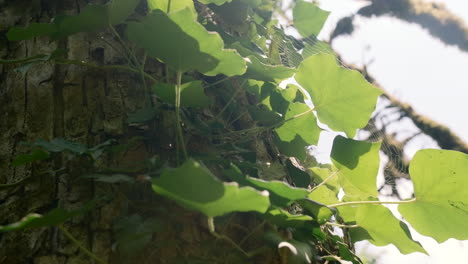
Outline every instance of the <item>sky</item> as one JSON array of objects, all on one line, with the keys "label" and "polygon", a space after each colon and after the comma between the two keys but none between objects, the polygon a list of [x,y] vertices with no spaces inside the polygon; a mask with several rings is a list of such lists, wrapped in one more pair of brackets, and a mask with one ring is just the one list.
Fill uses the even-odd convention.
[{"label": "sky", "polygon": [[[333,47],[342,57],[343,61],[357,65],[362,65],[374,60],[367,67],[368,71],[387,92],[404,102],[411,104],[416,111],[448,127],[468,143],[468,53],[462,52],[456,47],[446,45],[439,40],[431,37],[427,32],[418,25],[407,23],[394,18],[386,17],[379,18],[360,18],[355,20],[355,31],[351,37],[340,37],[335,40]],[[394,246],[376,247],[366,242],[358,242],[357,251],[369,256],[379,257],[378,264],[389,264],[400,263],[423,264],[468,263],[468,241],[463,242],[451,239],[444,243],[438,244],[431,238],[424,237],[412,231],[413,238],[420,241],[430,254],[430,256],[417,253],[402,256]],[[354,12],[364,5],[365,1],[355,0],[320,0],[321,7],[332,12],[326,24],[319,37],[326,40],[339,19]],[[468,0],[440,0],[432,2],[443,3],[455,14],[468,22]],[[434,143],[418,141],[412,148],[411,155],[421,148],[434,147]],[[409,181],[400,185],[400,189],[406,189],[406,194],[412,194],[412,185]]]}]

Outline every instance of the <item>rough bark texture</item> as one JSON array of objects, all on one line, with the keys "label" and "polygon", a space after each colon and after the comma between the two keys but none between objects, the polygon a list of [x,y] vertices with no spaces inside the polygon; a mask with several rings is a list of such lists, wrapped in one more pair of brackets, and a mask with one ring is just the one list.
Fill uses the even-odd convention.
[{"label": "rough bark texture", "polygon": [[[0,184],[13,183],[32,176],[26,184],[0,191],[0,225],[17,221],[28,213],[45,213],[56,207],[70,210],[80,208],[84,202],[107,192],[107,186],[76,179],[88,170],[83,164],[74,160],[69,160],[63,155],[58,155],[50,162],[46,162],[39,166],[13,167],[9,164],[15,156],[22,152],[21,141],[49,140],[58,137],[62,137],[89,145],[95,144],[110,136],[121,136],[125,130],[124,123],[125,113],[141,106],[142,96],[139,79],[126,73],[93,71],[77,66],[45,63],[33,66],[24,76],[12,70],[19,65],[0,65],[0,111],[2,115],[0,119]],[[0,234],[0,263],[11,264],[21,263],[54,264],[66,264],[91,263],[89,258],[85,256],[55,228],[42,228],[24,231]],[[97,63],[113,63],[121,56],[105,47],[103,42],[92,41],[90,34],[77,34],[67,39],[53,42],[46,38],[37,38],[32,40],[12,43],[2,39],[0,55],[3,59],[22,58],[42,53],[50,53],[57,48],[68,49],[66,57]],[[94,212],[75,218],[64,226],[89,248],[104,258],[110,256],[111,246],[111,235],[110,228],[113,220],[120,212],[119,204],[111,203]],[[75,13],[85,2],[64,1],[4,1],[0,1],[0,25],[2,32],[14,25],[25,25],[32,22],[47,22],[57,13]],[[107,34],[105,38],[112,40]]]},{"label": "rough bark texture", "polygon": [[[49,140],[60,137],[92,146],[113,137],[121,144],[133,145],[124,153],[110,154],[105,166],[124,170],[133,167],[142,168],[132,172],[137,179],[140,174],[148,173],[141,161],[151,157],[163,157],[174,156],[174,114],[172,109],[162,109],[149,127],[133,127],[126,124],[128,114],[148,104],[140,76],[128,72],[96,70],[75,65],[64,65],[49,63],[42,63],[34,66],[23,76],[13,70],[17,65],[0,64],[0,184],[10,184],[31,177],[23,184],[0,191],[0,225],[16,222],[29,213],[45,213],[57,207],[69,210],[79,209],[87,201],[97,198],[108,197],[97,209],[66,222],[63,226],[86,247],[108,263],[221,263],[278,263],[278,256],[270,251],[248,261],[228,243],[213,238],[207,230],[206,219],[197,213],[189,212],[154,194],[146,181],[133,185],[111,185],[80,178],[84,174],[92,172],[91,163],[85,158],[72,158],[64,154],[54,155],[52,159],[33,166],[12,167],[11,162],[15,156],[26,151],[21,141],[32,142],[39,139]],[[57,48],[66,49],[66,58],[96,64],[123,64],[124,60],[121,53],[110,48],[97,37],[102,36],[107,42],[116,43],[115,38],[108,32],[88,34],[80,33],[54,43],[47,38],[36,38],[28,41],[8,42],[3,34],[12,26],[23,26],[33,22],[47,22],[58,13],[76,14],[88,1],[61,0],[52,1],[0,1],[0,27],[1,35],[0,58],[5,59],[23,58],[42,53],[49,54]],[[0,233],[0,264],[76,264],[95,263],[85,255],[56,228],[36,228],[18,232]],[[128,257],[118,253],[113,225],[118,217],[137,213],[143,217],[160,219],[163,229],[153,235],[150,245],[137,255]],[[252,229],[260,223],[252,214],[237,214],[225,219],[220,217],[218,225],[223,232],[239,243],[246,235],[255,235],[241,246],[248,250],[259,248],[263,225],[252,233]],[[252,148],[256,150],[258,160],[273,161],[264,139],[253,139]],[[202,139],[193,136],[187,139],[188,148],[197,151],[206,148]],[[163,67],[155,63],[149,63],[146,70],[156,77],[162,79]],[[250,127],[253,122],[247,115],[235,123],[240,127]],[[248,104],[246,94],[239,93],[240,100]]]}]

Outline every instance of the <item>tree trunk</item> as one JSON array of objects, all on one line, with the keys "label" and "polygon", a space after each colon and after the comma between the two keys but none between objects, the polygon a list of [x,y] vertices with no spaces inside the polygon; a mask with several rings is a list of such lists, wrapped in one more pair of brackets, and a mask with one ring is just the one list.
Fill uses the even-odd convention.
[{"label": "tree trunk", "polygon": [[[31,180],[22,185],[0,191],[0,225],[17,221],[28,213],[45,213],[57,207],[69,210],[80,208],[87,200],[109,193],[109,187],[105,185],[77,179],[89,170],[82,162],[67,159],[64,155],[57,155],[49,162],[44,162],[39,166],[29,166],[13,167],[9,165],[15,156],[23,151],[22,141],[32,142],[38,139],[48,140],[61,137],[89,145],[94,145],[109,137],[125,137],[126,129],[124,125],[127,111],[132,111],[141,106],[143,99],[141,84],[137,76],[121,72],[101,72],[71,65],[56,65],[48,62],[33,66],[24,76],[12,70],[19,65],[0,65],[0,107],[2,115],[0,129],[0,184],[14,183],[31,176]],[[41,228],[0,234],[0,263],[10,264],[31,263],[39,264],[90,263],[93,262],[55,228]],[[90,34],[78,34],[53,43],[47,38],[36,38],[30,41],[8,42],[2,39],[0,54],[2,58],[22,58],[43,53],[48,55],[58,48],[67,50],[67,57],[95,63],[115,63],[121,56]],[[87,247],[100,257],[111,261],[112,237],[111,227],[114,220],[123,210],[123,204],[114,201],[86,215],[76,217],[66,223],[65,228]],[[25,25],[32,22],[49,22],[52,17],[59,13],[76,13],[85,3],[70,1],[1,1],[0,7],[2,32],[15,25]],[[114,41],[109,34],[103,34],[104,38]]]},{"label": "tree trunk", "polygon": [[[164,156],[174,152],[173,110],[161,110],[151,127],[131,127],[126,124],[128,114],[149,104],[139,75],[115,70],[106,71],[86,68],[81,66],[42,63],[33,66],[23,75],[13,70],[20,65],[0,64],[0,110],[2,114],[0,129],[0,184],[10,184],[25,180],[23,184],[0,190],[0,225],[16,222],[29,213],[45,214],[56,207],[75,211],[91,199],[108,197],[105,203],[87,214],[75,217],[65,222],[63,228],[72,234],[83,246],[108,263],[196,263],[278,263],[278,256],[271,250],[253,260],[247,260],[228,243],[214,239],[208,232],[206,220],[201,214],[187,211],[168,201],[155,195],[146,181],[130,186],[99,183],[79,177],[93,172],[91,163],[85,158],[72,158],[64,154],[53,155],[52,159],[37,164],[15,167],[10,164],[17,155],[26,152],[23,142],[33,142],[40,139],[62,138],[92,146],[111,138],[117,139],[120,144],[134,146],[122,154],[109,154],[106,166],[124,170],[146,158]],[[10,27],[18,25],[23,26],[33,22],[49,22],[55,15],[64,13],[75,14],[86,5],[85,1],[53,1],[0,1],[0,22],[2,33],[0,55],[2,59],[19,59],[43,53],[48,55],[57,49],[66,50],[66,58],[96,64],[122,64],[124,60],[120,53],[97,39],[100,35],[107,43],[116,43],[116,39],[107,31],[96,34],[79,33],[53,43],[47,38],[35,38],[29,41],[7,42],[4,34]],[[0,233],[0,264],[73,264],[96,263],[73,243],[57,227],[32,229],[18,232]],[[136,255],[124,256],[118,251],[117,236],[113,227],[118,219],[136,213],[145,219],[156,218],[161,222],[162,229],[152,236],[152,242]],[[242,225],[226,227],[223,231],[238,242],[260,223],[252,214],[237,214],[219,220],[228,223],[234,220]],[[271,159],[261,139],[256,146],[262,160]],[[148,65],[146,70],[158,77],[164,72],[160,64]],[[257,248],[260,240],[260,235],[241,245],[246,248]],[[187,143],[190,149],[199,147],[195,140]],[[135,176],[146,173],[144,169],[134,172]],[[142,135],[151,140],[141,140]],[[259,227],[256,232],[264,230]]]}]

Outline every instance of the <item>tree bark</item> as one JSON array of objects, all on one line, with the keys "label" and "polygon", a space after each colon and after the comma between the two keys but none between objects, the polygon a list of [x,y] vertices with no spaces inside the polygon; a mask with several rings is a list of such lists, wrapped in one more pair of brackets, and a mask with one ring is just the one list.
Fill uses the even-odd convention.
[{"label": "tree bark", "polygon": [[[412,23],[418,24],[428,31],[434,37],[439,39],[449,45],[454,45],[464,51],[468,51],[468,28],[462,19],[455,15],[442,4],[430,3],[419,0],[373,0],[370,4],[360,9],[356,14],[366,17],[382,16],[387,15]],[[353,23],[354,15],[341,18],[331,36],[330,41],[341,35],[351,34],[354,30]]]},{"label": "tree bark", "polygon": [[[57,155],[49,162],[44,162],[39,166],[29,166],[13,167],[10,164],[14,157],[24,151],[21,141],[32,142],[39,139],[49,140],[53,138],[62,137],[88,145],[94,145],[111,136],[116,137],[123,136],[125,131],[124,123],[127,111],[132,111],[141,106],[143,95],[139,79],[131,74],[119,72],[101,72],[71,65],[58,65],[51,63],[42,63],[31,67],[24,76],[13,70],[17,65],[0,65],[0,111],[3,115],[0,119],[0,183],[5,184],[14,183],[31,176],[26,183],[0,192],[0,206],[1,224],[16,222],[28,213],[45,213],[57,207],[69,210],[80,208],[86,201],[109,192],[110,187],[87,180],[76,180],[89,171],[83,162],[67,159],[66,155]],[[93,262],[55,228],[41,228],[18,232],[0,233],[0,263],[10,264],[31,263],[40,264],[91,263]],[[2,59],[23,58],[43,53],[48,55],[58,48],[66,50],[66,57],[96,63],[114,63],[122,57],[90,34],[78,34],[53,43],[47,38],[36,38],[28,41],[14,42],[6,42],[3,35],[0,55]],[[104,259],[111,258],[112,238],[111,226],[114,220],[122,211],[122,203],[109,203],[92,213],[74,218],[65,224],[65,228],[88,248]],[[4,34],[9,27],[19,25],[23,26],[33,22],[49,22],[51,18],[60,13],[75,14],[85,5],[84,1],[65,0],[61,1],[0,1],[1,30]],[[108,32],[102,35],[111,42],[115,41]]]},{"label": "tree bark", "polygon": [[[93,171],[93,165],[85,158],[71,158],[65,154],[57,154],[50,160],[31,165],[13,167],[11,163],[17,155],[27,151],[21,142],[33,142],[40,139],[62,138],[92,146],[111,138],[116,139],[120,145],[132,145],[125,153],[108,154],[105,166],[125,170],[151,157],[163,157],[174,156],[175,135],[173,110],[161,108],[153,122],[147,127],[132,127],[127,124],[128,114],[158,101],[148,101],[141,77],[137,74],[114,70],[107,71],[87,68],[77,65],[66,65],[47,62],[32,66],[23,76],[14,70],[19,64],[0,64],[0,158],[0,184],[11,184],[26,179],[25,183],[0,191],[0,225],[16,222],[29,213],[45,214],[56,207],[74,211],[92,199],[108,198],[105,202],[90,212],[67,221],[63,225],[83,246],[108,263],[194,263],[203,261],[209,263],[279,263],[279,257],[275,250],[268,250],[249,260],[224,240],[217,240],[209,233],[205,218],[201,214],[187,211],[167,200],[155,195],[147,181],[131,185],[112,185],[79,178]],[[47,38],[35,38],[29,41],[7,42],[4,33],[12,26],[24,26],[33,22],[49,22],[56,14],[75,14],[86,5],[88,1],[60,0],[54,1],[0,1],[1,40],[0,57],[5,60],[23,58],[43,53],[48,55],[58,48],[66,51],[66,59],[77,60],[98,65],[121,64],[125,62],[121,51],[110,48],[106,43],[117,45],[115,37],[108,31],[97,33],[79,33],[53,43]],[[0,233],[0,264],[80,264],[95,263],[55,227],[33,229],[17,232]],[[140,214],[144,219],[157,218],[163,228],[153,235],[150,244],[135,255],[127,256],[119,252],[114,226],[118,217]],[[256,249],[264,244],[262,237],[265,228],[253,214],[234,214],[228,217],[219,219],[224,233],[229,235],[234,241],[240,241],[254,230],[253,236],[241,246],[246,249]],[[257,138],[251,146],[256,150],[258,160],[272,161],[263,138]],[[164,72],[162,65],[154,62],[148,64],[145,70],[162,80]],[[204,146],[198,137],[187,141],[188,148],[193,150]],[[254,123],[247,115],[235,123],[241,127],[251,127]],[[145,177],[148,172],[144,167],[131,173],[136,179]],[[240,100],[248,104],[246,94],[240,93]]]}]

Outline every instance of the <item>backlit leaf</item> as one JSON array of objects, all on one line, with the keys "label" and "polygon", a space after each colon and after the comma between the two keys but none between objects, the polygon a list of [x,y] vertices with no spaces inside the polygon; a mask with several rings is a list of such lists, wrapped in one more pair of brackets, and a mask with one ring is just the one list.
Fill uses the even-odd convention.
[{"label": "backlit leaf", "polygon": [[293,187],[286,183],[282,181],[275,180],[271,181],[266,181],[250,177],[247,177],[246,180],[254,187],[259,190],[265,190],[269,191],[270,195],[270,199],[273,204],[280,206],[288,206],[293,202],[297,200],[305,198],[310,192],[306,189]]},{"label": "backlit leaf", "polygon": [[[148,7],[150,11],[156,10],[157,9],[161,10],[166,13],[175,12],[188,7],[196,18],[197,14],[194,4],[193,0],[178,0],[174,1],[160,0],[147,0]],[[168,10],[168,5],[169,1],[171,3],[169,12],[167,12]]]},{"label": "backlit leaf", "polygon": [[246,65],[248,66],[246,75],[245,76],[252,79],[263,81],[274,82],[278,82],[285,79],[292,77],[295,71],[295,69],[282,66],[283,65],[272,65],[266,64],[262,62],[255,56],[247,56],[250,62]]},{"label": "backlit leaf", "polygon": [[372,143],[345,138],[341,136],[337,136],[334,141],[331,154],[331,158],[335,166],[340,170],[338,174],[341,186],[346,194],[347,198],[359,200],[363,199],[366,200],[370,197],[377,197],[378,195],[376,179],[380,163],[379,151],[381,143]]},{"label": "backlit leaf", "polygon": [[331,55],[323,54],[319,54],[305,59],[301,64],[295,77],[299,84],[310,93],[319,121],[326,124],[332,129],[336,131],[343,131],[350,137],[354,137],[357,129],[364,127],[367,123],[375,107],[377,98],[382,92],[377,89],[367,82],[359,72],[343,68],[336,64],[336,59]]},{"label": "backlit leaf", "polygon": [[320,32],[322,28],[330,13],[321,9],[314,4],[301,0],[297,0],[293,10],[293,14],[294,26],[303,37],[308,37],[312,35],[317,36]]},{"label": "backlit leaf", "polygon": [[3,226],[0,225],[0,232],[17,231],[22,230],[28,228],[38,228],[43,227],[54,226],[59,224],[75,216],[81,215],[92,209],[94,207],[95,203],[92,201],[86,204],[81,208],[77,210],[72,211],[68,211],[61,208],[57,208],[44,215],[37,214],[33,213],[26,216],[18,222]]},{"label": "backlit leaf", "polygon": [[406,254],[417,252],[427,253],[420,244],[412,239],[408,226],[393,215],[389,209],[381,205],[360,205],[356,212],[356,220],[358,225],[362,228],[366,230],[369,236],[367,239],[373,244],[379,246],[384,246],[390,244],[394,244],[399,249],[401,253]]},{"label": "backlit leaf", "polygon": [[408,222],[421,234],[432,237],[440,243],[450,238],[462,240],[468,240],[468,155],[459,152],[446,150],[427,149],[417,152],[410,164],[409,170],[414,186],[414,193],[416,201],[412,203],[399,205],[399,211]]},{"label": "backlit leaf", "polygon": [[[246,68],[244,59],[239,56],[235,50],[225,50],[223,42],[219,34],[208,32],[202,25],[197,22],[190,9],[186,8],[181,10],[167,14],[160,10],[155,10],[149,15],[144,18],[141,23],[136,22],[129,23],[127,30],[127,35],[129,39],[139,46],[146,50],[148,54],[161,60],[177,71],[197,70],[207,75],[224,74],[230,76],[243,74]],[[161,39],[159,36],[165,36]]]},{"label": "backlit leaf", "polygon": [[298,135],[306,142],[310,145],[317,145],[321,130],[316,123],[316,119],[309,106],[305,104],[299,103],[291,103],[288,108],[285,117],[286,122],[278,128],[275,129],[281,141],[290,142]]},{"label": "backlit leaf", "polygon": [[214,178],[210,171],[194,160],[188,159],[181,167],[173,169],[165,169],[160,177],[153,180],[153,190],[157,193],[175,201],[180,205],[187,208],[199,211],[210,217],[220,216],[230,212],[241,211],[239,212],[254,211],[264,213],[270,205],[269,199],[267,194],[257,191],[250,187],[245,187],[239,188],[238,183],[223,183]]},{"label": "backlit leaf", "polygon": [[294,215],[280,208],[271,208],[266,212],[264,216],[268,221],[282,227],[308,228],[306,227],[312,228],[318,226],[312,217],[305,215]]}]

